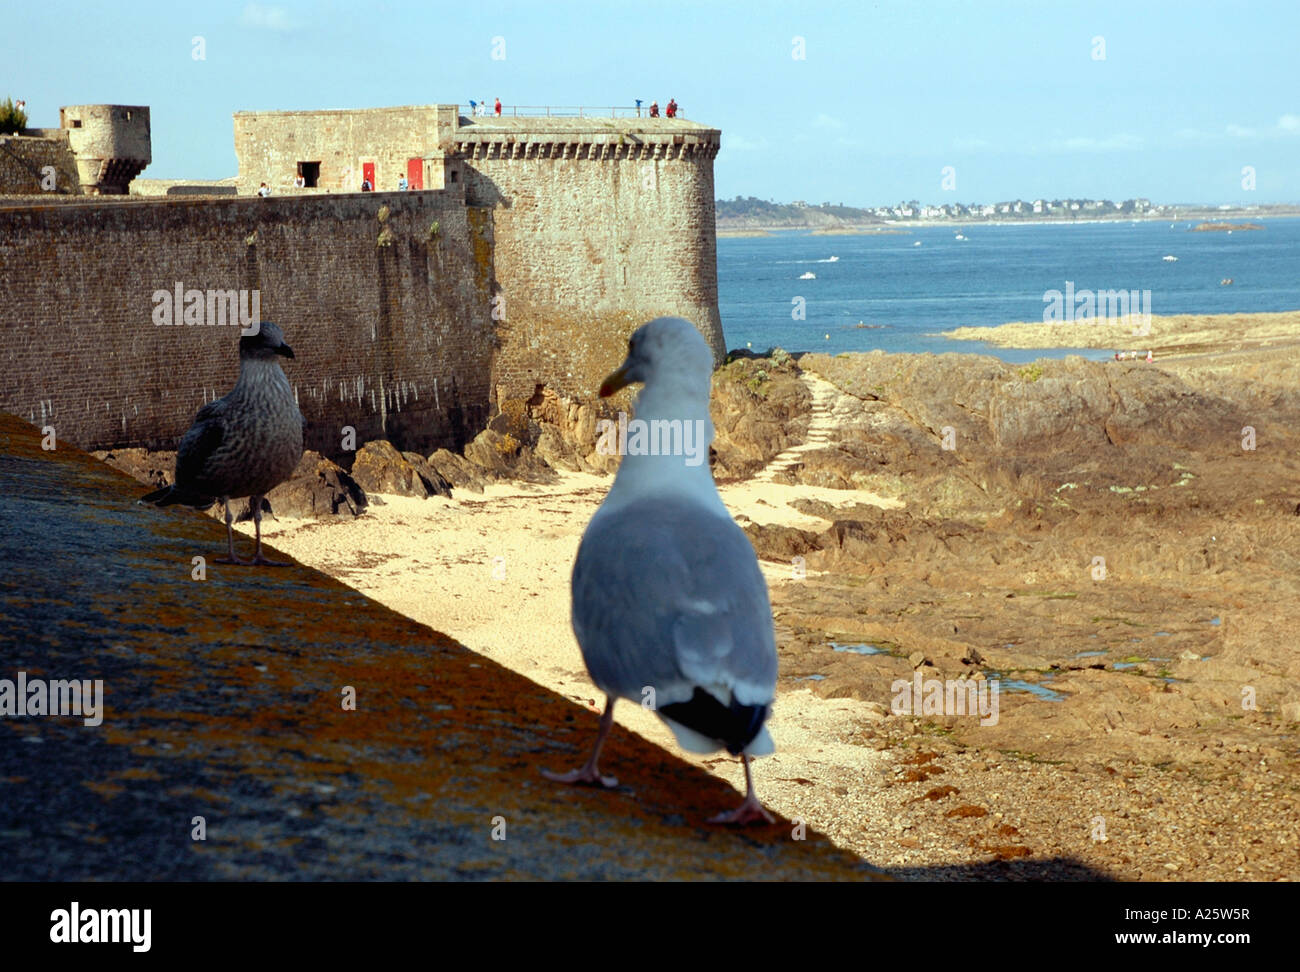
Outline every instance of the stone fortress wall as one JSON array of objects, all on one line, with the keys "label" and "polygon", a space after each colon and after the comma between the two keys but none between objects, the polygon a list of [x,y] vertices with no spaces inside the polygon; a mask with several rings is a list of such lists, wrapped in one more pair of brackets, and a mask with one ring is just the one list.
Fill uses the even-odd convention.
[{"label": "stone fortress wall", "polygon": [[[0,196],[12,194],[45,194],[49,193],[79,195],[81,191],[77,162],[65,134],[56,131],[33,134],[0,136]],[[46,190],[43,185],[53,187]]]},{"label": "stone fortress wall", "polygon": [[499,397],[528,397],[542,384],[567,397],[591,397],[605,375],[623,359],[629,333],[650,317],[671,314],[692,320],[708,340],[718,361],[726,354],[717,303],[713,165],[720,141],[717,131],[674,120],[643,120],[642,127],[608,119],[492,119],[479,119],[457,131],[454,149],[467,168],[467,200],[491,216],[503,347],[493,371]]},{"label": "stone fortress wall", "polygon": [[[358,442],[385,437],[411,448],[455,447],[486,423],[493,341],[488,315],[487,278],[476,262],[463,200],[444,193],[394,193],[283,199],[148,200],[129,204],[23,206],[0,210],[0,408],[39,426],[53,425],[59,438],[89,449],[129,446],[173,448],[201,405],[227,392],[237,376],[237,325],[157,325],[155,292],[185,290],[206,292],[235,290],[258,291],[261,317],[281,325],[298,356],[283,364],[309,425],[308,447],[338,457],[344,425],[356,428]],[[173,320],[183,320],[183,307],[173,307]]]},{"label": "stone fortress wall", "polygon": [[[622,360],[630,331],[649,317],[674,313],[695,321],[720,360],[724,349],[717,299],[712,166],[720,140],[718,131],[679,119],[465,118],[449,105],[344,112],[255,112],[234,116],[240,192],[290,185],[300,162],[319,163],[317,188],[238,198],[82,199],[0,206],[0,406],[85,448],[173,447],[200,405],[227,390],[236,374],[236,326],[155,326],[153,294],[161,290],[259,290],[262,318],[282,324],[299,357],[285,368],[310,425],[309,446],[338,458],[343,426],[355,427],[358,442],[385,436],[405,450],[461,445],[510,399],[532,399],[543,388],[569,399],[591,401],[602,377]],[[393,192],[398,177],[418,169],[425,191]],[[354,192],[365,163],[373,165],[379,193]]]},{"label": "stone fortress wall", "polygon": [[142,106],[105,105],[64,106],[60,110],[60,129],[66,132],[71,149],[76,157],[81,185],[85,193],[118,195],[127,193],[129,184],[151,161],[150,108]]}]

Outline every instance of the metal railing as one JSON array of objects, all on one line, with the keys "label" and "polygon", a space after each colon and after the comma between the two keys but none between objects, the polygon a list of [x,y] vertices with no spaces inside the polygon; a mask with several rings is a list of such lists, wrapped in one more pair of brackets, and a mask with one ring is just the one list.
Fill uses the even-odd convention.
[{"label": "metal railing", "polygon": [[[645,118],[649,117],[649,103],[638,106],[543,106],[503,105],[501,117],[621,118],[638,117]],[[468,117],[496,117],[493,104],[479,103],[474,110],[467,104],[458,106],[458,111]],[[679,107],[675,118],[682,119],[686,117]],[[659,117],[666,117],[663,106],[659,106]]]}]

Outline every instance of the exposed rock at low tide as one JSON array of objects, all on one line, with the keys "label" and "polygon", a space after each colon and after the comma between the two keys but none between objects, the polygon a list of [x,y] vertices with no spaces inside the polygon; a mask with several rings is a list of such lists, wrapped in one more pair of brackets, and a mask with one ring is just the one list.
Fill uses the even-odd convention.
[{"label": "exposed rock at low tide", "polygon": [[169,485],[174,481],[175,451],[161,451],[153,452],[139,448],[122,449],[94,452],[92,455],[154,489]]},{"label": "exposed rock at low tide", "polygon": [[330,515],[360,516],[369,504],[364,490],[342,467],[313,451],[305,451],[291,478],[271,491],[267,498],[273,512],[278,516],[315,517]]},{"label": "exposed rock at low tide", "polygon": [[426,498],[431,492],[419,471],[387,440],[374,440],[364,444],[357,452],[351,468],[351,475],[366,492]]}]

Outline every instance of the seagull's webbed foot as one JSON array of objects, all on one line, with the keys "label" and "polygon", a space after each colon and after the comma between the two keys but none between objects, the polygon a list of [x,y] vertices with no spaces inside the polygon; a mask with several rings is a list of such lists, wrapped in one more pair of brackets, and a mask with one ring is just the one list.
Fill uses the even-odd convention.
[{"label": "seagull's webbed foot", "polygon": [[260,530],[263,508],[265,501],[261,496],[250,497],[250,506],[253,510],[253,516],[255,524],[256,542],[255,555],[249,563],[253,565],[280,567],[293,566],[290,562],[272,560],[263,556],[262,542]]},{"label": "seagull's webbed foot", "polygon": [[228,497],[222,497],[225,510],[225,521],[228,533],[228,556],[215,558],[214,563],[238,565],[249,565],[250,562],[237,557],[234,545],[233,516],[230,510]]},{"label": "seagull's webbed foot", "polygon": [[757,797],[754,787],[749,757],[743,754],[741,758],[745,774],[746,786],[746,797],[740,806],[732,811],[721,813],[709,819],[709,823],[732,825],[742,825],[763,822],[774,825],[777,821],[763,806]]},{"label": "seagull's webbed foot", "polygon": [[606,706],[601,718],[598,734],[591,756],[585,765],[579,769],[564,773],[558,773],[544,769],[540,771],[546,779],[559,783],[595,785],[607,788],[614,788],[619,784],[615,777],[601,775],[598,769],[598,760],[602,746],[612,726],[612,715],[615,699],[607,695]]},{"label": "seagull's webbed foot", "polygon": [[770,824],[776,823],[776,818],[763,807],[761,803],[755,795],[750,794],[740,806],[734,810],[718,814],[709,819],[709,823],[732,825],[743,825],[762,822]]},{"label": "seagull's webbed foot", "polygon": [[600,774],[595,764],[589,763],[579,769],[564,773],[560,773],[543,769],[540,774],[550,781],[566,784],[576,784],[595,785],[605,788],[614,788],[619,784],[615,777]]}]

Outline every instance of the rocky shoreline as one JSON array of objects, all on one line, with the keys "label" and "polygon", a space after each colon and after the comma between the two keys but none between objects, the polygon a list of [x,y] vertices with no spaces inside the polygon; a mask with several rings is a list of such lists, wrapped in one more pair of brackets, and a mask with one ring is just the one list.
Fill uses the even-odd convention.
[{"label": "rocky shoreline", "polygon": [[[992,861],[1010,878],[1257,880],[1300,878],[1300,661],[1292,641],[1300,616],[1300,408],[1290,355],[1266,348],[1223,360],[1207,354],[1178,364],[1042,360],[1026,367],[968,354],[738,355],[714,376],[714,477],[763,561],[772,591],[782,667],[773,731],[780,751],[758,767],[771,806],[814,825],[875,864],[962,879]],[[567,571],[583,527],[604,494],[615,459],[594,452],[596,412],[586,405],[543,399],[511,406],[459,456],[402,454],[386,443],[365,444],[348,471],[321,457],[306,458],[287,490],[311,519],[289,519],[290,496],[270,498],[282,521],[267,530],[278,547],[571,697],[596,702],[568,629]],[[996,721],[965,714],[899,711],[897,685],[913,681],[1000,688]],[[118,456],[108,460],[153,482],[167,458]],[[631,711],[628,725],[657,741],[658,724]],[[731,780],[730,760],[703,762]]]}]

